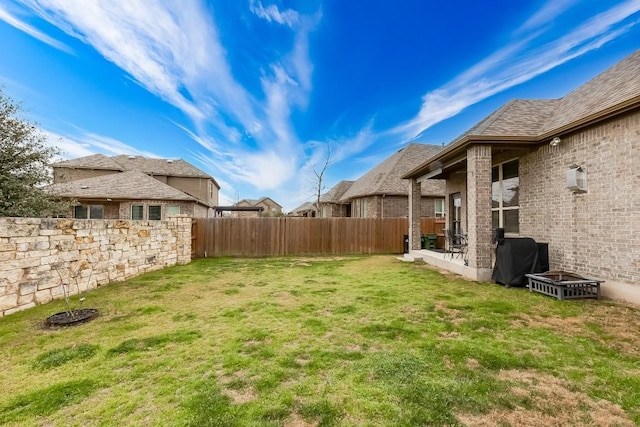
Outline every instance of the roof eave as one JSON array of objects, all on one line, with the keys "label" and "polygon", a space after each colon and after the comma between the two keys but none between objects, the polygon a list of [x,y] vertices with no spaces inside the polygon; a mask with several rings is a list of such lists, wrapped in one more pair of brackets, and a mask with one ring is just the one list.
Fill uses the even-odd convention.
[{"label": "roof eave", "polygon": [[473,144],[510,145],[538,145],[555,136],[561,136],[625,113],[634,109],[640,107],[640,96],[635,97],[598,112],[562,126],[548,131],[537,136],[517,136],[513,135],[501,136],[467,135],[450,145],[446,147],[440,152],[409,172],[402,176],[403,179],[415,179],[437,170],[441,164],[448,160],[460,155],[462,150]]},{"label": "roof eave", "polygon": [[440,152],[409,172],[402,176],[403,179],[407,179],[418,178],[428,173],[438,169],[438,165],[443,163],[460,155],[462,150],[473,144],[511,145],[528,145],[537,142],[537,138],[530,136],[497,136],[475,135],[467,135],[447,147]]},{"label": "roof eave", "polygon": [[627,100],[593,114],[580,118],[580,119],[548,131],[540,135],[537,142],[543,142],[555,136],[561,136],[591,125],[607,120],[611,118],[625,113],[640,107],[640,95]]}]

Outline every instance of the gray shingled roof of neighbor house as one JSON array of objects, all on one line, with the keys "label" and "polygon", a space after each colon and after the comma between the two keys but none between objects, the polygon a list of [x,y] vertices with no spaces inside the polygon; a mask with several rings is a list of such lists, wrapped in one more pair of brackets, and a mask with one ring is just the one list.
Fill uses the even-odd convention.
[{"label": "gray shingled roof of neighbor house", "polygon": [[[347,201],[355,198],[373,195],[408,195],[409,187],[409,182],[401,177],[406,173],[410,171],[440,151],[442,147],[433,145],[410,143],[375,167],[353,183],[349,189],[342,196],[340,201]],[[423,183],[422,188],[422,195],[444,196],[444,182],[437,180],[430,180]]]},{"label": "gray shingled roof of neighbor house", "polygon": [[171,159],[147,158],[140,156],[119,155],[110,157],[100,154],[88,156],[54,163],[51,167],[63,167],[81,169],[99,169],[121,171],[140,171],[150,175],[176,176],[185,177],[213,178],[201,170],[187,162],[181,159]]},{"label": "gray shingled roof of neighbor house", "polygon": [[52,164],[53,167],[65,167],[72,168],[91,169],[109,170],[120,171],[124,171],[121,165],[114,161],[113,158],[100,154],[93,155],[62,161]]},{"label": "gray shingled roof of neighbor house", "polygon": [[140,171],[128,171],[120,173],[111,174],[51,185],[46,189],[51,193],[63,197],[70,197],[80,199],[104,199],[108,198],[120,200],[125,199],[137,200],[144,199],[156,200],[197,201],[197,199],[157,180]]},{"label": "gray shingled roof of neighbor house", "polygon": [[353,185],[354,181],[343,180],[338,183],[327,192],[320,197],[320,203],[347,203],[344,201],[339,200],[347,190]]},{"label": "gray shingled roof of neighbor house", "polygon": [[243,199],[234,204],[234,205],[239,206],[244,202],[245,202],[251,206],[257,206],[259,203],[264,201],[268,199],[269,200],[275,204],[281,207],[283,207],[268,196],[265,196],[259,199]]},{"label": "gray shingled roof of neighbor house", "polygon": [[293,214],[302,213],[315,210],[315,205],[311,202],[304,202],[304,203],[294,209],[289,213]]}]

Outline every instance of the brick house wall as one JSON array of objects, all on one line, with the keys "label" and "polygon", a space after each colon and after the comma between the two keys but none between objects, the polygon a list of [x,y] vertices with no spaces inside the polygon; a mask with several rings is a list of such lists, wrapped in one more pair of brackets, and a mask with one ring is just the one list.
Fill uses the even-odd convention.
[{"label": "brick house wall", "polygon": [[[363,217],[363,203],[366,203],[366,217],[371,218],[375,218],[408,217],[408,196],[395,196],[391,195],[383,197],[379,195],[360,198],[352,200],[352,217]],[[427,197],[423,196],[421,199],[420,214],[423,217],[435,217],[435,203],[436,197]]]},{"label": "brick house wall", "polygon": [[347,217],[348,209],[349,205],[345,204],[331,203],[322,203],[322,217],[326,218],[337,217]]},{"label": "brick house wall", "polygon": [[[520,157],[520,236],[531,237],[540,242],[549,242],[550,268],[572,271],[617,282],[640,284],[640,174],[638,170],[640,163],[640,111],[636,110],[621,117],[564,137],[557,147],[542,146],[534,152]],[[588,192],[574,195],[566,186],[566,173],[571,165],[579,165],[587,168]]]},{"label": "brick house wall", "polygon": [[266,199],[257,204],[257,206],[261,206],[264,208],[263,215],[264,216],[278,216],[282,214],[282,208],[274,202],[269,199]]},{"label": "brick house wall", "polygon": [[[255,211],[232,211],[230,215],[235,218],[239,218],[258,217],[262,215],[259,212]],[[253,205],[248,202],[243,200],[235,204],[239,207],[254,207]]]},{"label": "brick house wall", "polygon": [[[449,213],[451,209],[451,196],[457,193],[460,193],[462,202],[461,211],[461,224],[462,230],[466,232],[468,229],[468,218],[467,211],[469,203],[475,203],[475,195],[470,193],[467,197],[467,189],[466,174],[452,174],[446,182],[446,187],[445,208],[445,212]],[[447,222],[444,228],[450,228],[450,218],[447,218]]]},{"label": "brick house wall", "polygon": [[207,209],[203,207],[203,210],[197,210],[195,202],[168,201],[148,200],[135,200],[137,201],[123,202],[120,203],[119,212],[119,219],[131,219],[131,207],[134,205],[141,205],[144,207],[143,211],[145,221],[147,218],[149,206],[161,206],[162,219],[166,219],[166,210],[167,206],[180,206],[180,215],[187,215],[191,217],[206,217],[206,213]]}]

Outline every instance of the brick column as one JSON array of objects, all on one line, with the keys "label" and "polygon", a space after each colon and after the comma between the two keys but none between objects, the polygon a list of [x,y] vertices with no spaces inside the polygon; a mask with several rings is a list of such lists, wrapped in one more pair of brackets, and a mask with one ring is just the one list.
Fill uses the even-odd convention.
[{"label": "brick column", "polygon": [[467,176],[468,252],[469,266],[475,268],[491,268],[492,249],[491,238],[492,233],[491,204],[491,169],[492,163],[491,146],[483,145],[475,145],[468,148],[467,153]]},{"label": "brick column", "polygon": [[421,183],[414,178],[410,179],[409,202],[409,246],[410,250],[421,250]]}]

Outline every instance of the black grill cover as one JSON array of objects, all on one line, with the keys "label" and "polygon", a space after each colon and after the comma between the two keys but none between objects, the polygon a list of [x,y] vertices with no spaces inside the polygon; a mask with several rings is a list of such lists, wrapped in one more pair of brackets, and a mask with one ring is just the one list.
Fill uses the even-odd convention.
[{"label": "black grill cover", "polygon": [[[524,274],[542,272],[543,263],[538,256],[539,246],[534,239],[528,238],[505,238],[502,244],[498,244],[496,251],[496,260],[492,276],[493,281],[509,286],[526,286],[528,281]],[[548,270],[548,261],[546,267]]]}]

